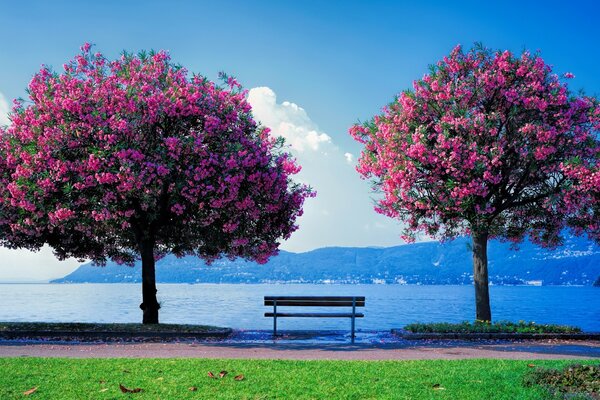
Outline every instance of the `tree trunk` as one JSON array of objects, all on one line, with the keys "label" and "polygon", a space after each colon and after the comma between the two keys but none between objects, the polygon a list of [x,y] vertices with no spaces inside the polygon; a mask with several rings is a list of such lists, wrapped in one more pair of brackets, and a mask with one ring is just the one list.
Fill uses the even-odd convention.
[{"label": "tree trunk", "polygon": [[488,238],[488,233],[473,231],[472,236],[473,266],[473,272],[475,292],[476,310],[476,319],[482,321],[491,321],[491,313],[489,297],[488,274],[487,246]]},{"label": "tree trunk", "polygon": [[155,272],[154,245],[154,240],[145,238],[139,244],[142,263],[142,304],[139,305],[143,312],[143,324],[158,324],[159,322],[158,317],[160,305],[158,304],[156,296],[157,291],[156,287]]}]

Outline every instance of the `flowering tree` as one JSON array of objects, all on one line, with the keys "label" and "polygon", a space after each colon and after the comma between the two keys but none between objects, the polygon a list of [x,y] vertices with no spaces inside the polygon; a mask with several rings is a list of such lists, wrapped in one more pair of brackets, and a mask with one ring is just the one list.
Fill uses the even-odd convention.
[{"label": "flowering tree", "polygon": [[297,228],[294,221],[302,212],[303,201],[312,194],[310,188],[292,182],[291,177],[300,170],[290,155],[282,150],[282,141],[270,136],[268,129],[259,127],[253,119],[244,93],[232,78],[225,77],[227,87],[218,86],[199,75],[189,76],[185,69],[172,63],[166,52],[127,54],[112,62],[99,53],[93,54],[86,43],[81,54],[64,66],[64,73],[58,74],[45,67],[33,77],[28,89],[30,103],[17,102],[11,116],[13,122],[2,136],[1,145],[11,177],[6,185],[8,193],[3,199],[10,231],[3,238],[5,246],[36,248],[47,242],[59,258],[74,257],[90,259],[101,265],[109,259],[130,264],[141,257],[143,284],[143,323],[158,323],[159,305],[156,298],[155,260],[170,252],[178,256],[195,255],[209,262],[221,256],[241,257],[263,263],[278,250],[279,240],[288,238]]},{"label": "flowering tree", "polygon": [[371,178],[384,195],[377,203],[376,212],[405,221],[404,239],[413,241],[418,232],[440,239],[448,239],[461,235],[471,235],[477,320],[491,321],[488,286],[487,242],[489,238],[498,238],[518,243],[526,236],[539,245],[552,247],[561,244],[561,232],[569,225],[578,234],[585,232],[596,241],[600,239],[598,211],[600,182],[598,172],[600,109],[595,98],[571,95],[566,86],[540,57],[526,52],[518,58],[509,52],[493,52],[478,45],[466,53],[459,46],[431,69],[430,73],[414,83],[414,89],[403,93],[371,121],[351,128],[350,133],[365,146],[357,170],[363,177]]}]

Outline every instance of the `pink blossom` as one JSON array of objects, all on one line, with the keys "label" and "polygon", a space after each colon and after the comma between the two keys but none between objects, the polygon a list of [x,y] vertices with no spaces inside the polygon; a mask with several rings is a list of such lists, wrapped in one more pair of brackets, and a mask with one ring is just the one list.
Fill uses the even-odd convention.
[{"label": "pink blossom", "polygon": [[51,223],[56,224],[67,220],[72,218],[75,214],[75,212],[71,210],[64,208],[60,208],[56,210],[56,211],[48,213],[48,216]]}]

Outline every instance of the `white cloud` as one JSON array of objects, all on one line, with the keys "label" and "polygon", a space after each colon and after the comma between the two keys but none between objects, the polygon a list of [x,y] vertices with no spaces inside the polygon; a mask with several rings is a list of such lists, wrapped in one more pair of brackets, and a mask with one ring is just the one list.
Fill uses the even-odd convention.
[{"label": "white cloud", "polygon": [[69,259],[64,261],[60,261],[53,255],[52,250],[46,246],[38,252],[34,252],[26,250],[19,250],[0,248],[0,259],[2,259],[2,267],[0,270],[0,281],[8,282],[29,281],[45,281],[61,277],[73,271],[80,263],[74,259]]},{"label": "white cloud", "polygon": [[276,134],[284,137],[289,145],[295,150],[301,152],[308,150],[317,151],[324,144],[331,143],[331,136],[319,131],[318,127],[310,119],[305,110],[294,103],[286,101],[278,105],[276,95],[269,87],[258,87],[250,90],[248,96],[248,100],[252,105],[254,114],[259,116],[262,123],[272,129]]},{"label": "white cloud", "polygon": [[342,150],[334,143],[331,136],[319,130],[316,123],[311,120],[305,110],[296,104],[286,101],[278,103],[275,92],[267,87],[259,87],[249,90],[248,101],[252,105],[254,117],[272,130],[272,134],[283,136],[291,147],[291,151],[303,168],[294,180],[309,184],[316,190],[318,197],[306,200],[303,216],[299,220],[300,229],[286,242],[282,245],[283,249],[293,251],[304,251],[319,247],[332,246],[388,246],[401,244],[399,223],[374,212],[369,183],[361,179],[352,166],[355,159],[353,154]]},{"label": "white cloud", "polygon": [[4,126],[9,124],[11,122],[8,118],[8,114],[10,110],[8,102],[3,94],[0,91],[0,126]]}]

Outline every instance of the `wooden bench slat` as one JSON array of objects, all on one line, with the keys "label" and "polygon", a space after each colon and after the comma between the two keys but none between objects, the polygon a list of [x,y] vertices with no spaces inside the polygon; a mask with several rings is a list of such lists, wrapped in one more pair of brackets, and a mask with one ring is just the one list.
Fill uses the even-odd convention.
[{"label": "wooden bench slat", "polygon": [[[351,313],[281,313],[277,312],[276,314],[271,312],[267,312],[264,316],[267,317],[273,317],[276,315],[277,318],[282,317],[301,317],[322,318],[352,318],[353,314]],[[360,318],[364,317],[364,314],[360,313],[356,313],[353,317]]]},{"label": "wooden bench slat", "polygon": [[264,306],[274,306],[275,304],[279,306],[298,306],[343,307],[352,307],[353,305],[357,307],[365,307],[365,296],[264,296]]},{"label": "wooden bench slat", "polygon": [[357,301],[365,301],[365,296],[264,296],[264,301],[271,300],[304,300],[309,301],[313,300],[332,301],[349,301],[351,302],[353,298]]},{"label": "wooden bench slat", "polygon": [[[349,302],[347,301],[300,301],[280,300],[276,300],[276,306],[301,306],[340,307],[352,307],[353,305],[352,301]],[[358,307],[365,307],[365,301],[356,301],[355,306]],[[264,305],[267,306],[271,306],[275,305],[275,301],[265,300]]]}]

